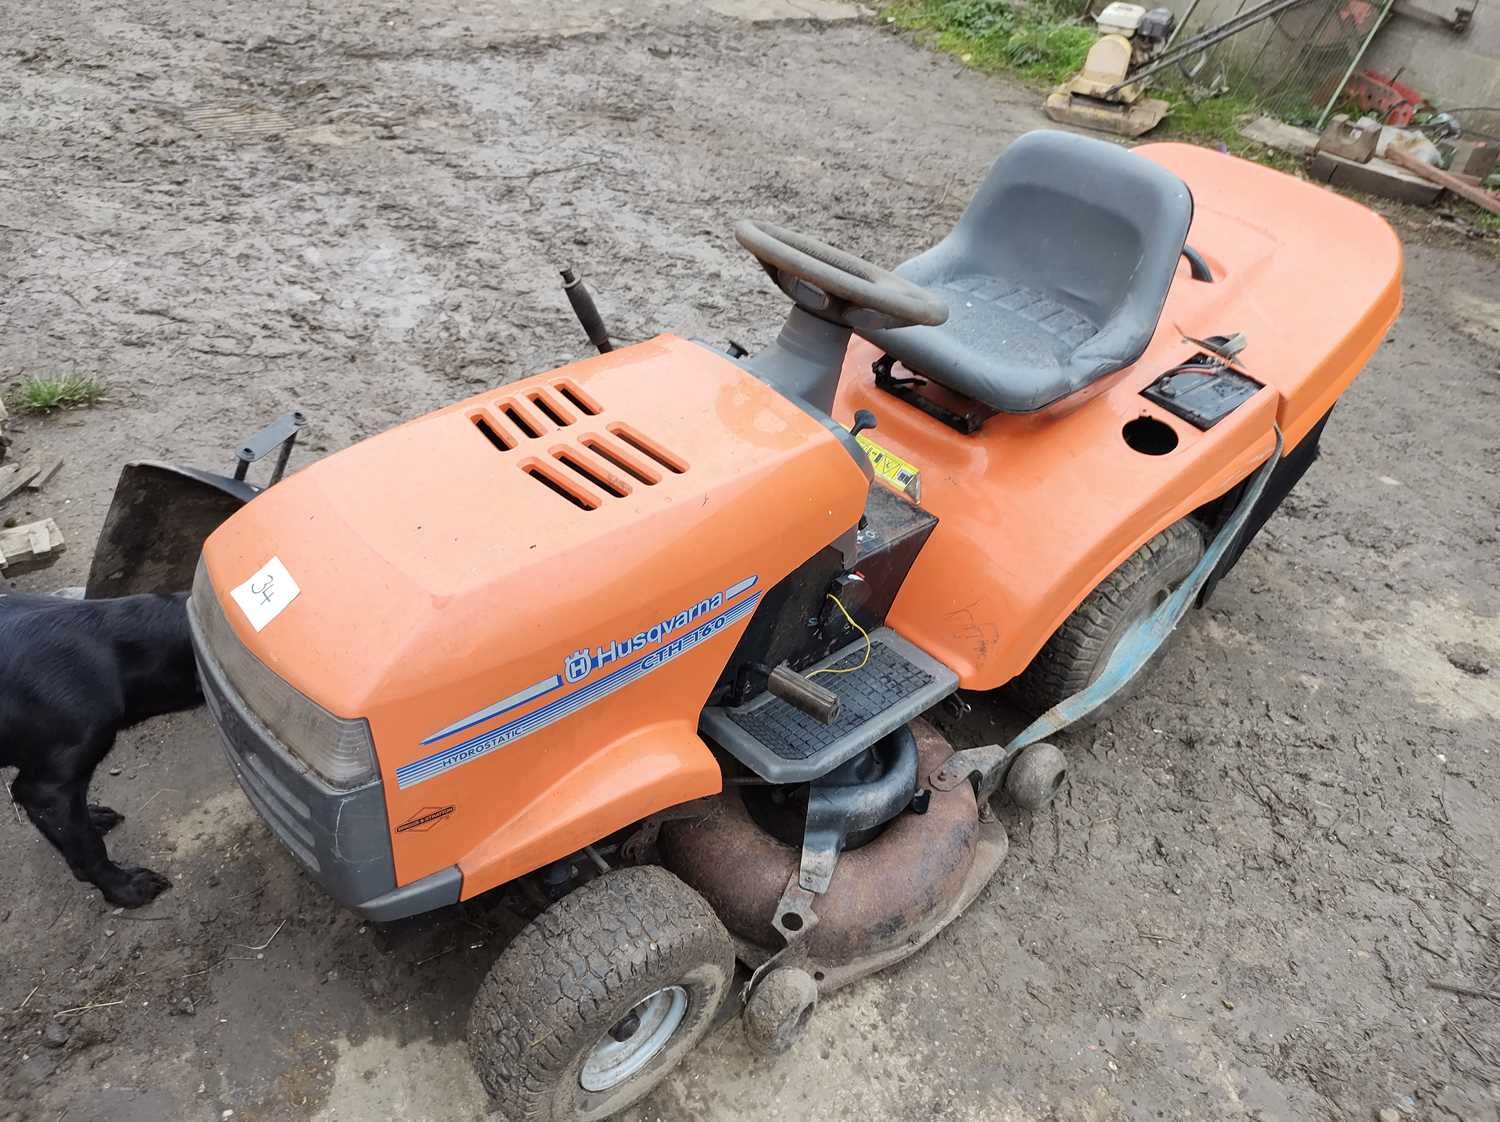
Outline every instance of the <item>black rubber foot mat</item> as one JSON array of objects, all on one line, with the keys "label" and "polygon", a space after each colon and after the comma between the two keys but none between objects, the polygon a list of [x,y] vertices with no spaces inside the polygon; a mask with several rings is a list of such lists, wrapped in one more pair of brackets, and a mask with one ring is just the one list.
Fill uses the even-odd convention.
[{"label": "black rubber foot mat", "polygon": [[741,707],[706,709],[701,720],[703,731],[762,777],[777,783],[800,782],[826,773],[951,693],[958,686],[955,673],[889,629],[872,631],[869,662],[855,671],[866,653],[863,638],[810,668],[848,669],[849,673],[815,675],[815,682],[840,696],[840,717],[831,724],[823,724],[782,700],[764,692]]}]

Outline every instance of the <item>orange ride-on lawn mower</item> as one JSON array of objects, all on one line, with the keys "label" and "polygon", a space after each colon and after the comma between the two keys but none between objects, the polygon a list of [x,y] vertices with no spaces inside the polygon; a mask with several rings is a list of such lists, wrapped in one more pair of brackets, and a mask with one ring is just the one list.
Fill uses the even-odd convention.
[{"label": "orange ride-on lawn mower", "polygon": [[[753,358],[667,335],[489,391],[336,453],[254,496],[205,542],[190,605],[205,690],[242,788],[288,849],[336,899],[376,921],[413,916],[534,874],[552,902],[503,952],[477,994],[470,1021],[471,1050],[484,1084],[510,1118],[600,1119],[643,1096],[702,1038],[725,1001],[742,1001],[749,1040],[770,1053],[788,1047],[822,995],[910,955],[965,909],[1001,864],[1008,844],[991,796],[1039,809],[1059,790],[1066,764],[1049,739],[1130,686],[1193,604],[1201,603],[1313,460],[1328,413],[1391,326],[1400,305],[1400,246],[1383,221],[1359,205],[1271,170],[1200,148],[1166,143],[1129,150],[1059,132],[1032,132],[1003,153],[950,235],[893,273],[769,223],[741,222],[735,235],[794,304],[776,342]],[[921,716],[956,691],[1006,687],[1034,721],[1009,743],[953,748]],[[582,315],[606,350],[597,316]]]}]

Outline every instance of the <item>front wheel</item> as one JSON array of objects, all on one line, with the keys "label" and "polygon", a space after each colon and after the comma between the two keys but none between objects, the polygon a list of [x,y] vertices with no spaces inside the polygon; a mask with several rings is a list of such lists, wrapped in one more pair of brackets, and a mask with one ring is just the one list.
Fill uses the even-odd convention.
[{"label": "front wheel", "polygon": [[734,976],[734,949],[727,931],[703,898],[663,868],[644,866],[614,870],[583,886],[541,914],[507,947],[484,980],[471,1011],[468,1036],[473,1061],[500,1114],[514,1122],[581,1122],[608,1117],[647,1095],[706,1034]]}]

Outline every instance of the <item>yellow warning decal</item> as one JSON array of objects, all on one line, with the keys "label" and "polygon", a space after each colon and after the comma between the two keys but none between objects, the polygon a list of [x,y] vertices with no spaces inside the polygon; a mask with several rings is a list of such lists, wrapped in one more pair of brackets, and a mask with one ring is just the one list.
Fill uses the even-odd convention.
[{"label": "yellow warning decal", "polygon": [[900,490],[907,491],[913,488],[921,474],[917,467],[892,453],[862,433],[856,436],[856,440],[864,450],[876,475]]}]

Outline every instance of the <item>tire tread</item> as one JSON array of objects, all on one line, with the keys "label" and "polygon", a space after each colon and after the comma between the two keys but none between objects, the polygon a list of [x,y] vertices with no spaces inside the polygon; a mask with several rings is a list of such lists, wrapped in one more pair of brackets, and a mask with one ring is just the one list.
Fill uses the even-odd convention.
[{"label": "tire tread", "polygon": [[1196,523],[1184,518],[1157,534],[1109,574],[1069,616],[1012,684],[1012,693],[1026,710],[1036,716],[1089,685],[1095,670],[1111,648],[1112,639],[1127,620],[1142,587],[1160,579],[1158,575],[1191,568],[1203,554],[1203,538]]},{"label": "tire tread", "polygon": [[732,977],[734,949],[726,931],[705,900],[664,868],[643,866],[615,870],[583,886],[544,911],[511,942],[481,984],[469,1016],[470,1051],[482,1082],[503,1114],[517,1122],[552,1119],[556,1081],[576,1059],[578,1035],[591,1027],[604,1009],[675,957],[723,962]]}]

